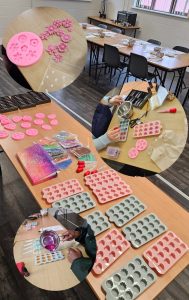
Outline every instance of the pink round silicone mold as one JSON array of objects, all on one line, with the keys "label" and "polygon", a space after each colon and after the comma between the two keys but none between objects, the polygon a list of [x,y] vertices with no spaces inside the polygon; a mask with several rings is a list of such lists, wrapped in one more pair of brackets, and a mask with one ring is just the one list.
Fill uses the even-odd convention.
[{"label": "pink round silicone mold", "polygon": [[33,121],[35,125],[42,125],[44,123],[43,119],[36,119]]},{"label": "pink round silicone mold", "polygon": [[41,127],[45,130],[51,130],[53,128],[51,126],[47,124],[43,124]]},{"label": "pink round silicone mold", "polygon": [[32,117],[28,115],[24,115],[22,118],[23,121],[26,122],[31,122],[32,121]]},{"label": "pink round silicone mold", "polygon": [[146,149],[148,145],[147,141],[144,139],[141,139],[137,140],[136,144],[136,148],[138,151],[142,151]]},{"label": "pink round silicone mold", "polygon": [[50,114],[46,117],[51,120],[56,119],[56,114]]},{"label": "pink round silicone mold", "polygon": [[44,119],[45,118],[45,114],[43,113],[37,113],[36,112],[35,117],[39,119]]},{"label": "pink round silicone mold", "polygon": [[11,120],[6,117],[6,118],[1,119],[1,125],[6,125],[12,123]]},{"label": "pink round silicone mold", "polygon": [[3,139],[8,137],[9,136],[8,132],[4,131],[5,130],[0,130],[0,139]]},{"label": "pink round silicone mold", "polygon": [[17,141],[22,140],[24,139],[25,135],[23,132],[17,132],[13,133],[11,137],[12,137],[12,139]]},{"label": "pink round silicone mold", "polygon": [[34,128],[31,128],[26,130],[26,134],[29,136],[34,136],[38,135],[38,130]]},{"label": "pink round silicone mold", "polygon": [[51,121],[50,119],[50,123],[53,127],[54,126],[58,125],[58,120],[56,119],[52,119]]},{"label": "pink round silicone mold", "polygon": [[135,148],[131,148],[128,152],[128,157],[132,159],[136,158],[137,157],[139,153],[137,149]]},{"label": "pink round silicone mold", "polygon": [[21,127],[26,129],[31,127],[31,123],[29,122],[22,122],[20,126],[21,126]]},{"label": "pink round silicone mold", "polygon": [[12,131],[16,129],[16,125],[13,123],[8,124],[4,125],[4,128],[8,130]]},{"label": "pink round silicone mold", "polygon": [[12,119],[13,122],[16,123],[20,122],[22,120],[22,116],[13,116]]},{"label": "pink round silicone mold", "polygon": [[8,58],[10,59],[10,61],[16,65],[25,67],[33,64],[37,62],[41,57],[43,53],[43,44],[39,36],[32,32],[21,32],[12,36],[7,45],[6,49]]}]

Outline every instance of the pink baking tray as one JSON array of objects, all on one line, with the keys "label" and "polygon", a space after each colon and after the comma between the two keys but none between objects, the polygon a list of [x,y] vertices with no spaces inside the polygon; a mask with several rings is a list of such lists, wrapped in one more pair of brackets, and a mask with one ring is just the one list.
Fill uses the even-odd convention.
[{"label": "pink baking tray", "polygon": [[97,242],[97,249],[96,260],[92,270],[96,275],[98,275],[104,272],[108,267],[112,265],[114,261],[118,259],[130,246],[130,244],[117,229],[112,229],[99,240]]},{"label": "pink baking tray", "polygon": [[97,198],[99,203],[105,203],[119,198],[125,196],[132,194],[132,191],[129,185],[125,183],[117,173],[113,170],[109,169],[110,170],[107,170],[90,175],[86,176],[85,178],[85,182],[93,191],[93,192]]},{"label": "pink baking tray", "polygon": [[146,260],[151,268],[156,270],[156,272],[162,275],[166,273],[189,249],[188,246],[174,233],[171,231],[169,231],[165,234],[155,243],[144,252],[143,255]]},{"label": "pink baking tray", "polygon": [[7,55],[10,61],[16,65],[21,66],[29,66],[37,62],[41,57],[43,53],[43,44],[39,36],[32,32],[21,32],[12,36],[7,45],[6,49]]},{"label": "pink baking tray", "polygon": [[42,198],[46,200],[49,203],[53,203],[53,202],[61,200],[63,198],[65,198],[78,193],[83,192],[83,189],[78,180],[74,179],[69,179],[71,180],[64,181],[60,183],[42,189]]},{"label": "pink baking tray", "polygon": [[158,120],[154,121],[139,124],[134,127],[133,137],[138,138],[150,136],[155,136],[160,134],[162,129],[161,122]]}]

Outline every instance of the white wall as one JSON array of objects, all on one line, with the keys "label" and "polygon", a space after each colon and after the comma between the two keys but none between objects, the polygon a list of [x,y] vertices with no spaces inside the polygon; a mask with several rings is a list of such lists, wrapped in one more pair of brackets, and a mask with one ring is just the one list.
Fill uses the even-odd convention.
[{"label": "white wall", "polygon": [[122,10],[124,6],[125,1],[125,9],[129,8],[129,10],[137,12],[137,22],[141,27],[141,31],[136,36],[142,39],[146,40],[150,38],[153,38],[161,41],[163,46],[167,46],[172,47],[176,45],[180,45],[184,46],[189,47],[189,19],[184,19],[177,17],[168,16],[160,14],[137,10],[132,9],[131,6],[132,1],[126,0],[108,0],[108,17],[112,18],[116,18],[118,10]]},{"label": "white wall", "polygon": [[6,27],[11,20],[22,12],[35,6],[47,6],[58,7],[63,9],[69,13],[79,21],[87,21],[87,16],[92,15],[98,15],[98,10],[99,12],[101,0],[93,0],[88,2],[84,1],[76,1],[68,0],[70,1],[58,0],[0,0],[0,37],[2,37]]}]

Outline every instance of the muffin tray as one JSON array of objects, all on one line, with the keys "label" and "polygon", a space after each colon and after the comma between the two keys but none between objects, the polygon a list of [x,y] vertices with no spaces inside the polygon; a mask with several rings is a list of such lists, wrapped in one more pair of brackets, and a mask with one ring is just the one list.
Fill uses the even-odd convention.
[{"label": "muffin tray", "polygon": [[97,274],[98,275],[102,273],[117,259],[130,247],[130,244],[122,235],[117,229],[112,229],[105,235],[99,240],[97,242],[97,248],[96,261],[93,267],[93,273]]},{"label": "muffin tray", "polygon": [[89,193],[85,192],[75,195],[71,196],[56,202],[52,204],[52,207],[57,207],[57,208],[61,207],[72,210],[72,211],[76,213],[80,213],[84,211],[92,208],[96,206],[96,204],[92,199]]},{"label": "muffin tray", "polygon": [[161,132],[162,126],[160,121],[158,120],[154,121],[139,124],[134,127],[133,136],[133,137],[137,138],[140,137],[155,136],[160,134]]},{"label": "muffin tray", "polygon": [[131,243],[134,248],[138,248],[155,238],[167,230],[167,228],[158,218],[155,214],[150,214],[134,222],[122,229],[123,233],[126,235],[126,239],[131,242]]},{"label": "muffin tray", "polygon": [[95,236],[106,230],[111,227],[111,225],[108,221],[108,219],[102,212],[97,210],[90,214],[86,216],[85,217],[85,218],[93,231]]},{"label": "muffin tray", "polygon": [[42,189],[42,198],[46,200],[49,203],[53,203],[53,202],[61,200],[63,198],[65,198],[84,191],[78,180],[74,179],[70,179],[54,185],[46,187],[47,188]]},{"label": "muffin tray", "polygon": [[19,66],[28,66],[33,64],[37,62],[41,57],[43,53],[43,44],[39,36],[32,32],[20,32],[11,37],[11,38],[8,43],[6,49],[7,55],[10,61],[15,64]]},{"label": "muffin tray", "polygon": [[130,120],[128,119],[123,119],[123,117],[120,121],[120,141],[126,141],[127,139],[128,132],[129,128],[129,124]]},{"label": "muffin tray", "polygon": [[49,263],[61,260],[65,258],[65,257],[62,253],[61,251],[53,251],[55,252],[50,252],[37,255],[34,256],[34,259],[35,265],[40,265]]},{"label": "muffin tray", "polygon": [[127,223],[141,213],[147,208],[138,198],[133,195],[132,195],[128,197],[121,202],[113,206],[105,212],[108,217],[110,222],[114,222],[116,226],[121,227]]},{"label": "muffin tray", "polygon": [[14,103],[13,102],[8,96],[4,97],[0,97],[0,113],[8,112],[18,110],[18,105]]},{"label": "muffin tray", "polygon": [[182,257],[189,249],[187,245],[174,233],[170,231],[169,231],[165,234],[155,243],[144,252],[143,255],[145,259],[148,263],[150,267],[160,274],[164,274]]},{"label": "muffin tray", "polygon": [[135,299],[156,281],[157,277],[155,273],[151,270],[142,257],[136,255],[128,264],[124,266],[119,270],[115,272],[108,278],[102,283],[102,289],[105,291],[107,300],[122,300],[131,299],[131,300]]},{"label": "muffin tray", "polygon": [[124,182],[118,174],[114,171],[110,169],[108,170],[89,175],[85,177],[85,182],[93,191],[93,192],[97,198],[99,203],[105,203],[119,198],[128,195],[132,193],[132,191],[129,185]]}]

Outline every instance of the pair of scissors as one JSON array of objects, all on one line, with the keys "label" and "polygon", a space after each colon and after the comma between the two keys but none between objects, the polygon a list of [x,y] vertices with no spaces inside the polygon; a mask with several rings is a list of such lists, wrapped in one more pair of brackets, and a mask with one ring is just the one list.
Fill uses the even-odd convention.
[{"label": "pair of scissors", "polygon": [[144,123],[141,121],[142,117],[144,117],[146,114],[146,112],[144,113],[138,118],[132,120],[131,119],[129,124],[130,126],[132,128],[139,124]]}]

